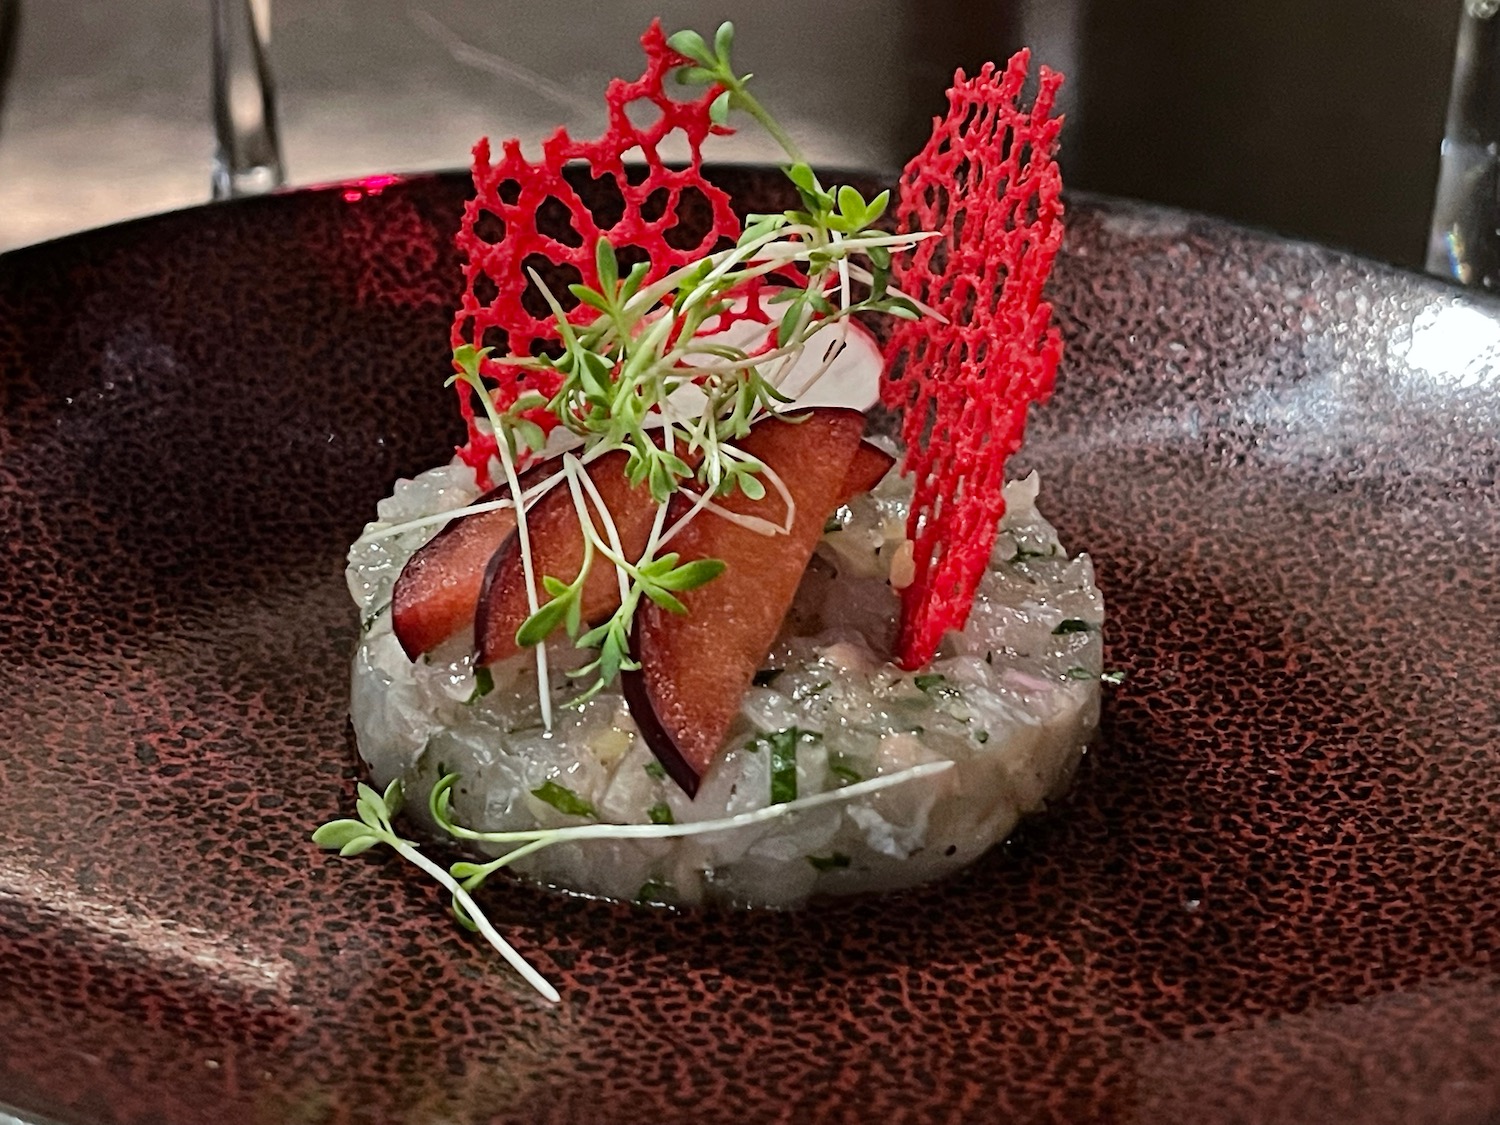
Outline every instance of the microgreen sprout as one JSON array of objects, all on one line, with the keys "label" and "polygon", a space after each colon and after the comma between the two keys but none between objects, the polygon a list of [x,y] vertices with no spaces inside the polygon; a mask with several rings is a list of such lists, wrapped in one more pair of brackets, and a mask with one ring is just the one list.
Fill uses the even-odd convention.
[{"label": "microgreen sprout", "polygon": [[1075,618],[1070,618],[1062,621],[1052,630],[1052,635],[1067,635],[1077,633],[1097,631],[1098,626],[1086,620]]},{"label": "microgreen sprout", "polygon": [[[323,824],[312,834],[312,842],[345,856],[356,856],[382,843],[432,877],[451,894],[453,916],[466,928],[480,933],[542,996],[555,1003],[561,998],[555,989],[499,935],[471,896],[488,876],[524,857],[557,843],[603,839],[656,839],[696,836],[748,827],[832,803],[842,802],[946,771],[955,765],[950,761],[923,763],[897,772],[728,817],[683,824],[676,823],[664,803],[648,810],[652,824],[585,824],[556,828],[487,832],[471,830],[454,821],[451,791],[460,779],[457,773],[445,774],[430,791],[429,810],[436,823],[455,840],[508,847],[508,853],[486,863],[456,862],[446,871],[419,851],[415,843],[396,834],[392,822],[404,803],[402,782],[393,780],[383,794],[360,782],[356,804],[358,819],[339,819]],[[582,801],[565,788],[548,781],[532,792],[558,806]],[[592,806],[562,809],[577,815],[593,815]]]},{"label": "microgreen sprout", "polygon": [[[785,533],[795,516],[791,493],[768,467],[734,447],[760,418],[781,412],[793,399],[784,385],[809,341],[832,326],[825,353],[801,393],[827,369],[844,345],[840,324],[871,311],[910,319],[932,312],[890,286],[891,254],[928,236],[922,233],[888,234],[875,227],[889,204],[889,191],[867,200],[852,185],[825,189],[792,139],[756,99],[730,60],[734,28],[725,22],[710,43],[695,31],[678,32],[668,44],[690,62],[676,71],[680,82],[719,87],[711,115],[721,125],[733,111],[746,112],[785,149],[799,205],[782,213],[750,215],[735,245],[678,268],[648,284],[649,266],[639,262],[623,274],[615,247],[603,237],[594,245],[595,284],[572,283],[567,290],[592,318],[571,314],[535,270],[530,281],[551,310],[557,333],[557,354],[495,356],[509,369],[550,371],[556,389],[549,399],[530,391],[500,411],[479,374],[489,352],[466,344],[454,350],[455,377],[473,390],[495,435],[503,475],[516,496],[515,465],[547,444],[536,414],[546,412],[583,451],[561,475],[571,490],[586,543],[582,565],[573,581],[533,573],[524,503],[518,513],[518,544],[529,598],[528,615],[516,634],[519,645],[536,647],[545,726],[550,727],[544,642],[560,631],[597,657],[572,675],[589,679],[577,703],[610,685],[620,672],[633,667],[628,643],[635,612],[646,599],[672,612],[686,611],[677,595],[709,581],[723,568],[715,559],[682,561],[665,547],[687,522],[708,513],[769,534]],[[613,450],[625,451],[627,480],[648,490],[660,510],[648,546],[640,558],[624,558],[610,515],[581,466]],[[784,286],[768,298],[774,314],[761,343],[746,349],[714,335],[723,316],[773,282]],[[622,603],[609,619],[586,628],[581,618],[582,593],[590,568],[604,563],[617,569]],[[781,495],[786,511],[780,520],[730,512],[715,501],[738,491],[753,501],[767,497],[769,487]],[[666,526],[667,505],[683,490],[691,494],[687,512]]]},{"label": "microgreen sprout", "polygon": [[[463,381],[476,391],[496,435],[498,455],[512,497],[521,496],[521,490],[515,464],[518,449],[516,442],[519,431],[514,424],[507,426],[506,415],[498,411],[482,380],[479,369],[482,361],[490,349],[476,349],[469,345],[462,345],[454,352],[454,361],[458,371],[447,382]],[[527,521],[522,508],[518,512],[517,531],[529,610],[534,615],[539,608],[533,573]],[[544,728],[551,729],[551,707],[548,669],[545,648],[538,645],[536,652],[539,702]],[[513,412],[509,420],[515,423]]]},{"label": "microgreen sprout", "polygon": [[356,804],[358,819],[340,819],[323,824],[312,835],[312,841],[321,847],[337,850],[342,857],[358,855],[383,843],[433,878],[453,895],[455,910],[461,910],[472,925],[543,997],[555,1003],[561,999],[556,989],[498,934],[458,880],[420,852],[414,843],[397,835],[391,823],[403,804],[403,789],[400,780],[393,780],[383,794],[363,783],[359,784]]},{"label": "microgreen sprout", "polygon": [[791,159],[799,162],[805,159],[796,143],[748,91],[747,84],[752,75],[736,75],[730,57],[734,33],[733,23],[726,21],[718,28],[711,47],[697,31],[683,30],[669,37],[668,46],[692,61],[693,65],[678,70],[675,77],[684,85],[718,85],[723,91],[711,106],[711,116],[716,124],[725,124],[731,110],[738,109],[749,113],[783,148]]},{"label": "microgreen sprout", "polygon": [[460,778],[455,772],[444,775],[431,790],[428,809],[439,827],[457,840],[511,848],[507,853],[486,863],[456,862],[446,872],[409,841],[397,835],[391,823],[403,804],[402,782],[393,780],[383,795],[363,783],[358,786],[357,819],[333,820],[313,832],[312,842],[346,856],[359,855],[380,843],[388,846],[450,891],[453,916],[468,930],[479,932],[538,992],[553,1003],[561,999],[556,990],[497,933],[470,894],[493,873],[553,844],[600,839],[658,839],[704,835],[748,827],[828,804],[842,802],[949,770],[954,762],[929,762],[833,790],[727,817],[684,824],[674,823],[666,806],[653,807],[649,824],[584,824],[565,827],[496,832],[476,832],[457,823],[452,814],[452,790]]}]

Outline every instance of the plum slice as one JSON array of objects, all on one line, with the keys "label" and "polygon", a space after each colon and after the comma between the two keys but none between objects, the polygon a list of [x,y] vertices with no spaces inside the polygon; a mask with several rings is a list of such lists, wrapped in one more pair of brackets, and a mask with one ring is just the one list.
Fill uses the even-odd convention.
[{"label": "plum slice", "polygon": [[[455,517],[409,558],[393,587],[392,620],[394,634],[409,659],[415,660],[473,621],[487,563],[516,527],[515,509],[509,508]],[[523,472],[517,479],[523,493],[561,470],[560,458],[551,458]],[[481,496],[475,504],[509,498],[509,487],[503,485]]]},{"label": "plum slice", "polygon": [[[633,643],[640,670],[621,674],[624,696],[643,736],[670,776],[690,796],[695,795],[702,777],[716,759],[745,692],[779,632],[827,518],[841,500],[851,461],[860,447],[865,418],[859,411],[819,407],[795,424],[771,418],[756,425],[738,446],[780,475],[797,506],[789,534],[768,537],[712,512],[702,512],[667,545],[685,559],[716,558],[726,563],[726,571],[709,583],[680,595],[688,614],[674,614],[648,602],[637,611]],[[780,522],[785,518],[784,502],[770,488],[762,501],[752,501],[739,492],[718,502],[730,511]],[[686,506],[687,500],[679,495],[673,505]]]},{"label": "plum slice", "polygon": [[[518,536],[513,529],[487,564],[474,617],[478,663],[487,665],[517,654],[516,632],[530,614]],[[551,576],[570,584],[579,574],[584,554],[584,535],[569,487],[563,482],[526,510],[534,576],[539,588],[542,576]],[[645,551],[658,506],[645,483],[632,487],[625,474],[627,453],[615,450],[592,461],[585,469],[611,516],[625,557],[635,561]],[[609,616],[621,603],[616,568],[597,556],[582,590],[582,618],[590,622]],[[608,537],[595,519],[598,532],[607,543]]]},{"label": "plum slice", "polygon": [[841,507],[857,496],[873,489],[886,475],[895,462],[895,457],[865,439],[857,447],[846,472],[835,507]]},{"label": "plum slice", "polygon": [[[514,531],[516,522],[513,508],[456,517],[410,557],[394,587],[392,602],[393,631],[409,659],[415,659],[474,621],[488,565]],[[846,476],[839,505],[875,486],[893,464],[895,459],[867,441],[859,447]],[[522,492],[560,471],[560,458],[551,458],[520,475]],[[619,605],[617,585],[591,587],[601,598],[594,610],[599,617],[611,613]],[[502,486],[478,498],[477,504],[509,497],[508,486]]]}]

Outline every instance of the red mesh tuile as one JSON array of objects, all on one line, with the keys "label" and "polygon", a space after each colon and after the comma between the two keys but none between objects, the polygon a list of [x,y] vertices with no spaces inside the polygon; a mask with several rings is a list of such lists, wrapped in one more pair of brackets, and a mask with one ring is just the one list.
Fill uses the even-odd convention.
[{"label": "red mesh tuile", "polygon": [[[659,21],[654,21],[640,40],[648,61],[644,74],[633,83],[614,78],[606,90],[609,126],[597,141],[576,141],[562,128],[544,142],[541,163],[526,162],[517,139],[504,142],[501,159],[493,164],[487,139],[475,145],[473,172],[476,195],[467,203],[457,243],[465,259],[466,288],[451,330],[451,346],[495,344],[493,329],[502,330],[509,353],[523,356],[560,339],[551,315],[534,315],[521,301],[531,282],[524,267],[533,255],[578,271],[584,283],[596,287],[595,248],[601,234],[617,248],[636,247],[649,258],[648,284],[712,251],[722,237],[734,241],[741,229],[726,194],[701,175],[701,144],[710,134],[730,131],[711,122],[709,106],[721,90],[712,86],[697,100],[673,101],[662,87],[672,69],[689,61],[669,48]],[[569,162],[585,163],[596,180],[611,176],[625,203],[616,222],[603,228],[563,174]],[[481,366],[499,408],[507,408],[524,390],[534,389],[549,397],[558,389],[559,377],[514,367],[492,357]],[[682,250],[669,245],[665,237],[677,223],[679,199],[693,188],[708,203],[710,227],[697,245]],[[489,487],[487,461],[496,451],[495,439],[477,430],[471,389],[459,383],[460,409],[468,429],[468,443],[458,452],[474,469],[482,487]],[[538,213],[545,205],[555,212],[559,203],[566,211],[579,243],[576,247],[539,231]],[[686,140],[690,155],[685,168],[668,168],[658,153],[658,147],[675,131]],[[638,148],[646,175],[633,184],[626,173],[624,158]],[[666,209],[654,220],[642,213],[650,195],[665,188]],[[568,313],[574,323],[587,323],[597,314],[581,304]],[[549,413],[538,411],[529,416],[548,431],[557,422]],[[626,113],[632,106],[652,123],[638,128]],[[481,300],[475,289],[482,281],[494,289],[493,299]],[[480,232],[497,221],[504,227],[490,240]],[[555,294],[570,302],[565,286],[554,285]]]},{"label": "red mesh tuile", "polygon": [[1029,51],[1014,55],[1001,73],[988,63],[973,80],[957,73],[946,118],[936,120],[930,142],[903,170],[897,214],[898,229],[942,232],[896,260],[893,280],[905,291],[945,314],[947,325],[931,317],[902,324],[889,343],[881,397],[888,406],[904,408],[905,471],[914,477],[914,495],[907,533],[914,543],[915,579],[903,592],[897,662],[910,670],[931,661],[945,632],[964,626],[1003,513],[1004,462],[1021,444],[1029,405],[1050,395],[1063,344],[1041,293],[1062,238],[1061,178],[1054,156],[1062,119],[1051,115],[1061,75],[1041,67],[1037,94],[1029,112],[1018,103],[1029,65]]}]

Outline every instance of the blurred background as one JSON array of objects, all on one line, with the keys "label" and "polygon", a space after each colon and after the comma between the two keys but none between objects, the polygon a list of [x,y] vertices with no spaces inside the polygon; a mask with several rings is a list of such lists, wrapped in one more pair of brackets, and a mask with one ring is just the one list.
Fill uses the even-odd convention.
[{"label": "blurred background", "polygon": [[[655,14],[672,30],[736,20],[736,63],[755,74],[758,93],[822,164],[894,170],[922,143],[953,72],[1030,43],[1039,59],[1067,73],[1063,162],[1068,186],[1184,206],[1417,268],[1424,254],[1461,0],[817,0],[714,0],[273,0],[271,58],[277,82],[283,152],[292,185],[381,173],[460,167],[480,134],[537,139],[560,123],[585,136],[603,127],[601,91],[609,76],[639,74],[638,35]],[[0,0],[0,27],[15,31],[9,51],[0,48],[0,249],[207,199],[213,143],[210,110],[210,21],[208,0]],[[775,147],[749,129],[715,150],[721,160],[774,159]]]}]

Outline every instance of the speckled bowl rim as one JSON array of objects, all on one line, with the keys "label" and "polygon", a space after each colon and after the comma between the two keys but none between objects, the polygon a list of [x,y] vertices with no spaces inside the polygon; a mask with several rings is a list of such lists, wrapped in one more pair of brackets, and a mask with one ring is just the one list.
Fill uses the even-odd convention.
[{"label": "speckled bowl rim", "polygon": [[[897,907],[835,908],[802,919],[759,918],[745,924],[696,919],[678,924],[628,914],[600,918],[588,904],[553,904],[553,920],[579,925],[583,938],[541,944],[577,987],[577,978],[596,979],[630,963],[611,943],[621,932],[642,932],[679,954],[688,940],[733,942],[736,925],[775,949],[813,934],[844,958],[866,949],[849,934],[868,939],[868,948],[880,949],[891,943],[898,915],[940,910],[952,894],[1009,925],[1010,945],[991,964],[964,959],[975,945],[921,928],[916,943],[906,942],[904,970],[895,959],[872,965],[870,975],[880,986],[864,1008],[856,992],[844,991],[862,978],[830,952],[821,966],[837,977],[834,984],[795,974],[780,985],[737,946],[728,952],[726,965],[694,964],[694,982],[678,996],[711,1027],[724,1014],[713,998],[722,995],[763,1002],[767,996],[784,994],[788,1024],[767,1016],[770,1028],[795,1033],[799,1020],[826,1017],[831,1043],[896,1046],[902,1026],[934,1035],[940,1027],[944,998],[962,1011],[996,1013],[986,1003],[1001,993],[1014,999],[1027,979],[1052,993],[1045,1010],[1013,1010],[1014,1027],[973,1032],[967,1045],[948,1043],[942,1075],[957,1084],[938,1095],[905,1063],[857,1095],[844,1090],[845,1106],[898,1120],[943,1119],[981,1103],[1021,1119],[1108,1120],[1137,1115],[1141,1120],[1278,1120],[1291,1090],[1304,1097],[1294,1104],[1324,1120],[1374,1121],[1390,1119],[1369,1098],[1379,1092],[1386,1099],[1381,1105],[1400,1112],[1500,1113],[1500,1052],[1489,1049],[1500,1035],[1493,931],[1483,924],[1495,910],[1482,900],[1469,914],[1453,913],[1447,931],[1414,924],[1402,913],[1390,924],[1396,928],[1383,935],[1381,925],[1315,939],[1330,953],[1378,948],[1385,955],[1384,975],[1360,976],[1359,966],[1305,970],[1282,959],[1259,975],[1236,961],[1245,951],[1246,923],[1218,921],[1226,933],[1213,931],[1216,883],[1205,884],[1201,898],[1196,888],[1128,888],[1084,904],[1105,912],[1106,908],[1146,918],[1151,910],[1175,910],[1170,923],[1152,922],[1162,947],[1214,969],[1212,988],[1196,998],[1190,982],[1175,991],[1137,966],[1133,974],[1119,937],[1106,927],[1093,931],[1089,911],[1059,900],[1069,888],[1095,891],[1105,883],[1092,864],[1120,863],[1182,878],[1186,861],[1251,857],[1243,849],[1198,853],[1168,838],[1164,826],[1173,816],[1185,832],[1199,828],[1195,818],[1223,818],[1217,827],[1243,841],[1256,839],[1256,826],[1237,819],[1232,804],[1212,814],[1181,800],[1172,787],[1211,767],[1232,773],[1243,762],[1202,741],[1191,710],[1173,704],[1176,681],[1153,678],[1155,670],[1125,686],[1106,713],[1107,739],[1087,764],[1078,787],[1055,815],[983,864],[971,882],[908,896]],[[1425,451],[1433,455],[1428,479],[1407,480],[1384,463],[1361,463],[1370,473],[1344,481],[1336,439],[1350,441],[1351,456],[1368,453],[1358,439],[1378,421],[1338,431],[1334,417],[1331,445],[1317,441],[1293,412],[1311,405],[1313,422],[1325,404],[1310,381],[1318,372],[1335,372],[1357,382],[1372,363],[1393,371],[1406,353],[1386,346],[1427,310],[1468,309],[1484,323],[1500,324],[1500,303],[1456,286],[1312,244],[1242,228],[1190,212],[1075,193],[1069,196],[1075,228],[1060,266],[1059,317],[1070,334],[1070,354],[1082,358],[1068,379],[1079,380],[1078,369],[1096,378],[1087,424],[1045,412],[1025,459],[1074,465],[1103,430],[1111,441],[1097,454],[1119,475],[1136,472],[1149,486],[1141,496],[1109,480],[1082,479],[1075,467],[1063,469],[1055,478],[1064,518],[1082,530],[1082,540],[1111,570],[1122,610],[1161,609],[1165,597],[1135,588],[1157,559],[1132,557],[1132,543],[1111,515],[1094,513],[1079,499],[1093,489],[1127,500],[1158,520],[1169,542],[1195,544],[1194,532],[1222,549],[1221,531],[1175,524],[1206,521],[1201,507],[1192,507],[1219,484],[1263,471],[1274,501],[1287,489],[1287,507],[1307,519],[1307,528],[1360,529],[1363,509],[1378,531],[1397,502],[1442,503],[1430,477],[1435,468],[1442,486],[1460,503],[1440,515],[1464,519],[1462,500],[1483,501],[1484,464],[1494,471],[1494,430],[1488,444],[1465,429],[1475,418],[1493,418],[1498,397],[1494,365],[1477,371],[1461,403],[1454,388],[1388,379],[1395,403],[1424,412],[1417,435],[1391,434],[1391,450],[1419,463]],[[618,1034],[631,1025],[631,1015],[601,1009],[586,987],[583,1007],[569,1009],[570,1028],[548,1023],[516,998],[513,982],[496,977],[474,950],[458,949],[435,937],[430,898],[390,865],[330,872],[357,907],[401,895],[401,916],[378,923],[375,940],[417,942],[413,958],[426,972],[453,973],[446,983],[480,986],[516,1005],[514,1011],[465,1016],[460,1036],[529,1034],[560,1049],[562,1072],[554,1060],[532,1059],[509,1079],[534,1095],[557,1090],[558,1073],[594,1073],[576,1066],[641,1066],[643,1057],[615,1038],[616,1052],[590,1044],[590,1031]],[[1168,591],[1175,598],[1200,597],[1209,623],[1232,629],[1237,644],[1216,648],[1214,634],[1173,616],[1157,622],[1158,633],[1144,634],[1138,621],[1125,620],[1119,641],[1122,653],[1135,661],[1146,655],[1159,657],[1156,671],[1167,667],[1163,652],[1260,653],[1268,659],[1318,661],[1349,652],[1375,659],[1355,628],[1359,618],[1338,616],[1359,609],[1336,598],[1325,602],[1330,624],[1350,631],[1331,640],[1288,617],[1289,628],[1310,630],[1291,638],[1284,651],[1271,651],[1272,631],[1234,598],[1246,592],[1251,608],[1264,608],[1262,596],[1282,580],[1302,573],[1288,566],[1284,556],[1247,554],[1221,566],[1207,556],[1191,580]],[[91,251],[109,251],[183,224],[242,230],[258,213],[296,219],[325,206],[344,188],[343,184],[294,191],[256,200],[211,205],[87,231],[0,255],[0,308],[25,270],[65,260],[86,275]],[[1170,340],[1142,315],[1142,333],[1159,344],[1210,342],[1201,365],[1185,368],[1193,393],[1179,392],[1174,382],[1148,383],[1142,364],[1168,362],[1171,349],[1143,356],[1113,337],[1130,324],[1109,325],[1092,319],[1112,307],[1139,314],[1142,290],[1160,284],[1199,332]],[[1355,826],[1378,837],[1387,811],[1364,787],[1407,780],[1395,754],[1363,773],[1364,764],[1337,758],[1312,771],[1304,758],[1288,763],[1311,770],[1297,784],[1332,786],[1374,810]],[[209,1079],[187,1101],[164,1108],[144,1094],[127,1058],[114,1076],[116,1097],[95,1118],[189,1120],[195,1106],[219,1086]],[[1207,285],[1217,280],[1249,309],[1253,300],[1282,301],[1273,314],[1250,323],[1266,333],[1266,348],[1249,350],[1275,368],[1268,373],[1235,366],[1247,356],[1225,324],[1233,321],[1211,305]],[[1420,784],[1411,785],[1412,799],[1434,814],[1433,854],[1471,861],[1457,834],[1482,832],[1482,814]],[[767,1101],[760,1075],[731,1066],[700,1080],[720,1099],[717,1105],[737,1108],[747,1121],[808,1109],[804,1101],[776,1107]],[[1313,713],[1297,700],[1292,718],[1331,720],[1356,740],[1364,734],[1400,740],[1400,730],[1387,723],[1360,728],[1360,706],[1382,706],[1336,678],[1318,682],[1328,693],[1325,707]],[[261,1047],[309,1051],[307,1072],[314,1075],[336,1057],[325,1040],[297,1025],[289,1033],[277,1022],[284,1014],[250,1006],[258,1047],[245,1057],[270,1058]],[[403,199],[419,220],[433,197],[451,194],[461,174],[422,174],[401,178],[382,204],[370,203],[404,219]],[[1193,406],[1211,410],[1233,396],[1223,390],[1270,396],[1243,416],[1212,417],[1196,427],[1162,431],[1157,436],[1130,427]],[[0,949],[16,947],[38,965],[28,924],[47,913],[21,897],[18,923],[0,914]],[[1063,1056],[1092,1061],[1080,1070],[1059,1075],[1056,1059],[1027,1074],[1015,1066],[1035,1044],[1059,1035]],[[1449,586],[1473,597],[1490,598],[1497,575],[1492,564],[1480,559],[1460,567]],[[1464,753],[1445,743],[1418,764],[1451,770],[1466,781],[1478,763],[1495,763],[1471,747]],[[382,1111],[416,1121],[467,1107],[470,1114],[489,1115],[473,1101],[403,1103],[394,1097]],[[1260,878],[1264,897],[1254,905],[1284,902],[1284,893],[1305,873],[1295,856],[1279,881],[1247,868],[1246,880]],[[337,805],[337,793],[348,787],[350,763],[342,760],[315,779],[319,806]],[[1089,980],[1095,988],[1113,989],[1137,1003],[1123,1023],[1124,1010],[1091,1010],[1085,999]],[[1164,764],[1141,754],[1134,740],[1181,731],[1181,741],[1166,743],[1183,754]],[[1327,284],[1327,293],[1288,299],[1279,273],[1300,271]],[[389,298],[404,282],[422,283],[431,273],[421,261],[407,263],[409,276],[376,277],[375,300]],[[633,1083],[627,1074],[623,1086],[646,1100],[638,1104],[664,1120],[687,1119],[671,1101],[650,1101],[651,1083]],[[1500,890],[1496,870],[1472,864],[1455,868],[1469,891]],[[1342,865],[1356,846],[1313,839],[1311,864]],[[2,1095],[35,1105],[43,1118],[64,1103],[54,1088],[49,1102],[35,1090],[1,1086]],[[1229,694],[1257,690],[1218,668],[1198,669],[1205,684]],[[1148,1089],[1139,1081],[1144,1059],[1159,1072],[1172,1074],[1180,1087],[1176,1094]],[[1122,816],[1135,816],[1138,836],[1123,850],[1109,846],[1111,827]],[[795,1066],[781,1058],[764,1067],[766,1076],[777,1078],[811,1071],[805,1048],[797,1056]],[[421,1053],[423,1041],[412,1025],[398,1018],[386,1030],[409,1050]],[[209,1003],[208,1029],[230,1026],[236,997]],[[582,1104],[566,1089],[537,1119],[561,1119]],[[1334,831],[1311,804],[1291,820],[1302,819],[1298,832]],[[158,1048],[175,1034],[147,1018],[141,1041]],[[1080,841],[1103,840],[1097,855],[1075,864],[1066,848]],[[367,965],[378,951],[352,937],[342,954]],[[169,756],[174,732],[148,732],[146,750]],[[47,1054],[36,1038],[44,1032],[39,1023],[20,1024],[33,1059]],[[1130,254],[1109,259],[1098,276],[1078,267],[1088,253]],[[1496,796],[1494,783],[1478,781],[1467,789],[1481,810]],[[1495,702],[1495,694],[1465,688],[1452,699],[1481,705]],[[1233,720],[1219,737],[1246,748],[1254,742]],[[1330,898],[1333,885],[1301,884],[1315,907]],[[223,1109],[223,1120],[248,1120],[246,1103],[230,1098]],[[840,1024],[829,1002],[841,1001],[864,1021]],[[318,987],[299,980],[294,997],[328,1001]],[[57,866],[76,875],[82,860],[59,848]],[[922,993],[889,993],[893,981],[937,990],[925,998]],[[63,1011],[73,1011],[68,1002],[102,994],[70,992],[58,985]],[[465,1093],[483,1095],[486,1079],[466,1072]],[[26,1002],[0,992],[1,1011],[27,1011]],[[317,865],[303,852],[273,856],[273,862]],[[1156,801],[1138,803],[1142,791],[1121,795],[1107,786],[1136,784]],[[1049,929],[1052,920],[1081,926],[1082,939]],[[186,1003],[167,982],[153,1003]],[[1466,1091],[1432,1100],[1441,1084],[1459,1082]],[[1357,892],[1367,872],[1356,863],[1345,871]],[[1398,950],[1398,943],[1419,939],[1442,948]],[[116,1016],[153,1010],[123,999]],[[1333,1003],[1332,1026],[1308,1020]],[[101,951],[99,965],[124,972],[113,954]],[[613,1118],[623,1111],[606,1097],[597,1111]],[[1448,907],[1438,888],[1424,890],[1429,902]],[[398,458],[388,456],[371,475],[386,473]],[[5,387],[7,395],[31,395],[33,387]],[[1477,515],[1465,533],[1490,529]],[[200,1044],[191,1028],[182,1043],[190,1050]],[[253,1077],[232,1092],[237,1098],[256,1085]],[[1385,384],[1372,375],[1365,389],[1378,393]],[[1230,563],[1248,560],[1264,569],[1235,569]],[[730,175],[756,176],[754,167],[727,170]],[[1359,403],[1345,394],[1338,406],[1357,410]],[[1443,1046],[1440,1058],[1412,1046]],[[1259,528],[1252,518],[1232,542]],[[290,889],[305,894],[311,885],[294,879]],[[1422,558],[1419,577],[1428,577],[1432,561]],[[1304,316],[1299,329],[1281,311]],[[1453,424],[1467,443],[1448,440]],[[1223,788],[1205,790],[1212,797],[1227,799]],[[54,275],[35,284],[67,284]],[[256,905],[276,917],[277,904]],[[413,228],[413,245],[422,239],[420,224]],[[1362,352],[1340,336],[1358,337]],[[1268,996],[1290,998],[1281,1009]],[[1325,508],[1306,499],[1339,501]],[[1359,1001],[1342,1010],[1335,999]],[[1064,1079],[1052,1082],[1049,1094],[1040,1078]],[[1275,787],[1252,790],[1252,796],[1273,792]],[[1137,277],[1128,262],[1144,263]],[[1022,898],[1033,913],[1017,912]],[[1274,930],[1259,936],[1274,945]],[[1484,664],[1475,674],[1500,671]],[[262,407],[280,409],[273,396]],[[1337,917],[1318,913],[1337,928]],[[1284,987],[1277,993],[1267,973]],[[1462,934],[1443,946],[1444,935]],[[1070,397],[1067,381],[1058,398]],[[371,1030],[356,1018],[350,1026]],[[68,1113],[67,1120],[94,1120]],[[421,459],[408,449],[406,461]]]}]

